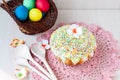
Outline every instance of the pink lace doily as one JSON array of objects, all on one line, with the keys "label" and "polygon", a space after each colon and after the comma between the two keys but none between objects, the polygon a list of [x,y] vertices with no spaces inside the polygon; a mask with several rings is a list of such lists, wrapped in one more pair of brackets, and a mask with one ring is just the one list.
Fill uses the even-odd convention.
[{"label": "pink lace doily", "polygon": [[[97,48],[93,57],[89,60],[83,64],[79,65],[73,67],[66,65],[63,63],[57,60],[54,55],[51,51],[52,50],[47,50],[47,52],[46,57],[48,62],[58,79],[59,80],[112,80],[113,76],[114,78],[115,72],[116,70],[120,69],[120,49],[117,42],[112,36],[110,33],[104,30],[100,27],[94,24],[90,25],[87,25],[83,23],[79,23],[79,25],[83,25],[87,28],[95,35],[97,42]],[[44,39],[50,39],[50,34],[51,34],[53,30],[50,30],[42,34],[40,34],[37,38],[37,42],[39,42]],[[34,72],[32,73],[33,79],[31,80],[44,80]],[[44,64],[38,59],[38,58],[34,56],[34,59],[42,65]],[[32,63],[31,64],[34,66]],[[59,26],[61,26],[60,24]]]}]

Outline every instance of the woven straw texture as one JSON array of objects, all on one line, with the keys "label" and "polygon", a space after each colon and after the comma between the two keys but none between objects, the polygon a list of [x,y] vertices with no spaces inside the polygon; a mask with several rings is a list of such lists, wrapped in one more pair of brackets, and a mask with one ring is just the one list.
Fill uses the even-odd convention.
[{"label": "woven straw texture", "polygon": [[19,26],[19,28],[23,33],[31,35],[43,32],[51,28],[54,24],[57,18],[58,12],[56,6],[52,0],[48,0],[50,4],[50,9],[46,14],[41,20],[37,22],[33,22],[29,20],[29,19],[23,22],[19,21],[16,17],[15,18],[14,11],[17,6],[22,4],[23,0],[11,0],[7,2],[4,2],[4,4],[1,4],[1,7],[6,10],[15,21]]},{"label": "woven straw texture", "polygon": [[[115,71],[119,69],[120,67],[120,49],[117,42],[112,36],[110,33],[104,30],[100,27],[94,24],[90,25],[87,25],[83,23],[75,23],[81,25],[82,25],[89,29],[95,36],[97,41],[97,48],[93,57],[89,60],[83,64],[75,66],[74,67],[68,66],[57,60],[53,54],[51,50],[47,50],[47,52],[46,57],[48,62],[58,79],[59,80],[113,80],[114,74],[115,76]],[[53,30],[50,30],[45,33],[42,34],[37,37],[37,42],[34,43],[34,44],[41,41],[45,39],[48,39],[49,41],[50,35]],[[33,79],[31,80],[44,80],[34,72],[32,73]],[[39,64],[44,66],[44,65],[38,58],[34,56],[34,58]],[[32,65],[34,66],[35,65],[31,63],[31,65]],[[58,28],[60,26],[59,24]]]}]

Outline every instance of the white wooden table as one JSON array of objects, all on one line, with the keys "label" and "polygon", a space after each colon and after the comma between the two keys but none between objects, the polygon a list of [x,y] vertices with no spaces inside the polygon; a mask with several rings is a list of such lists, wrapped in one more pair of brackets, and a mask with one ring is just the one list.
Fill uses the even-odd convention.
[{"label": "white wooden table", "polygon": [[[120,42],[120,0],[54,0],[57,6],[59,14],[58,13],[58,18],[55,25],[59,24],[57,23],[67,22],[65,23],[76,22],[84,22],[88,24],[94,23],[99,25],[105,29],[111,32],[118,41]],[[13,60],[14,56],[12,52],[13,52],[13,50],[9,45],[10,41],[14,38],[19,38],[25,40],[29,46],[32,42],[36,42],[35,41],[36,36],[33,36],[25,35],[19,31],[19,30],[16,23],[13,20],[5,11],[0,8],[0,69],[5,70],[3,71],[10,73],[11,75],[14,68]],[[120,72],[119,70],[116,74],[116,78],[113,80],[119,80],[120,78]],[[2,0],[0,0],[1,3]]]}]

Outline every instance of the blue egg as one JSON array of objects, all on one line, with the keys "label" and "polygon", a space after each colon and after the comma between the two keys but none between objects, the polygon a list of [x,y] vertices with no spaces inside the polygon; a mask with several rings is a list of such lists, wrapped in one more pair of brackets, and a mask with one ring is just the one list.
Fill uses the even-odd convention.
[{"label": "blue egg", "polygon": [[19,5],[15,10],[15,15],[17,18],[18,19],[21,21],[25,21],[28,17],[28,10],[25,6],[21,5]]}]

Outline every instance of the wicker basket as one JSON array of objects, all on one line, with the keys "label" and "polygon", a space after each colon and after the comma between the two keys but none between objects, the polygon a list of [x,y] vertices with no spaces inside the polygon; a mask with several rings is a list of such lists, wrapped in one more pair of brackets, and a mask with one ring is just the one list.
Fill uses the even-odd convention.
[{"label": "wicker basket", "polygon": [[33,22],[28,19],[25,21],[24,22],[20,21],[15,17],[14,12],[14,11],[17,6],[22,4],[23,0],[11,0],[6,2],[3,0],[3,4],[1,4],[1,7],[6,10],[15,21],[19,26],[19,28],[23,33],[31,35],[44,32],[49,29],[53,26],[57,18],[58,12],[56,7],[53,1],[52,0],[48,0],[50,4],[50,9],[46,14],[41,20],[37,22]]}]

